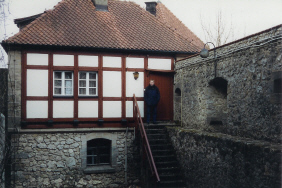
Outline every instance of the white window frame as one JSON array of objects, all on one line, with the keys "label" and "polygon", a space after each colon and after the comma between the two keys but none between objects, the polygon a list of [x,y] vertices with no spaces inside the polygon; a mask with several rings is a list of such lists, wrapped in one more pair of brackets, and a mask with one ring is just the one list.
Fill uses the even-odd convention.
[{"label": "white window frame", "polygon": [[[94,72],[90,71],[79,71],[78,76],[78,95],[81,96],[94,96],[92,97],[98,96],[98,73],[93,71]],[[95,78],[96,83],[96,87],[89,87],[89,81],[92,81],[89,78],[89,74],[91,73],[95,73],[96,75],[96,80]],[[80,85],[79,81],[81,81],[82,80],[86,80],[86,87],[80,87]],[[95,95],[91,94],[89,94],[89,89],[91,89],[92,88],[96,88],[96,93]],[[86,94],[81,94],[79,93],[79,89],[82,89],[80,88],[85,88],[86,90]],[[86,79],[80,79],[80,73],[86,73]]]},{"label": "white window frame", "polygon": [[[56,96],[73,96],[74,86],[74,76],[73,71],[53,71],[53,95]],[[60,80],[62,81],[61,90],[61,94],[55,94],[55,88],[59,88],[60,87],[55,86],[55,81],[59,79],[57,79],[55,78],[55,74],[56,72],[60,72],[61,74],[61,78]],[[71,80],[72,82],[72,93],[70,94],[65,94],[65,81],[67,80]],[[72,74],[72,79],[65,79],[65,73],[67,72],[71,72]]]}]

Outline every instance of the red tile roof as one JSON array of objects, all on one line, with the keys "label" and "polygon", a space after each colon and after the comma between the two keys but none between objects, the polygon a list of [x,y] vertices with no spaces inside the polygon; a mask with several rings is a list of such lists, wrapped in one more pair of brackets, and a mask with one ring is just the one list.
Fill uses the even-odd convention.
[{"label": "red tile roof", "polygon": [[158,20],[162,22],[177,33],[184,37],[194,45],[200,49],[202,49],[204,45],[204,43],[188,28],[169,10],[166,6],[161,3],[158,3],[156,7],[156,17]]},{"label": "red tile roof", "polygon": [[[63,0],[51,10],[46,11],[42,15],[26,26],[21,31],[15,35],[2,42],[2,44],[35,45],[39,45],[71,47],[84,47],[110,49],[139,50],[152,51],[164,51],[180,53],[184,52],[188,53],[193,52],[197,52],[201,49],[190,40],[194,41],[195,35],[185,35],[185,28],[180,31],[171,29],[163,23],[171,23],[171,21],[165,22],[151,14],[133,2],[117,1],[110,1],[108,6],[109,12],[97,11],[91,0]],[[173,14],[163,5],[159,4],[158,6],[165,10],[164,14]],[[180,22],[174,15],[171,15],[169,20],[173,20],[177,19]],[[183,29],[183,26],[178,27]]]}]

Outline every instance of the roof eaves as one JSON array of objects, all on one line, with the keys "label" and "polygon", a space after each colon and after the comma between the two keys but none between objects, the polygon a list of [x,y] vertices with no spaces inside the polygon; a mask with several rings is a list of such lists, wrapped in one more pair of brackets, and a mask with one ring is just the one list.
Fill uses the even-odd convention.
[{"label": "roof eaves", "polygon": [[27,17],[19,18],[18,19],[14,19],[14,23],[17,24],[27,21],[33,20],[41,16],[43,13],[38,14]]},{"label": "roof eaves", "polygon": [[38,47],[46,48],[70,50],[70,49],[74,49],[85,50],[83,49],[89,50],[104,51],[123,52],[128,52],[147,53],[153,53],[164,54],[162,53],[171,54],[195,54],[199,52],[189,51],[190,52],[184,51],[168,51],[164,50],[144,49],[138,49],[118,48],[112,48],[98,47],[94,47],[74,46],[70,46],[50,45],[44,45],[26,44],[8,43],[4,41],[3,41],[0,43],[5,50],[7,52],[15,48],[16,49],[23,49],[34,48],[38,49]]}]

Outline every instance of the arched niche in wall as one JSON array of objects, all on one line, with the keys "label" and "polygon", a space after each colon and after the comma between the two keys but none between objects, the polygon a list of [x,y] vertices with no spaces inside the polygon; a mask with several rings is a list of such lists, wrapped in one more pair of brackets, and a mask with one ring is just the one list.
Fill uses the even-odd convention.
[{"label": "arched niche in wall", "polygon": [[274,104],[277,104],[282,103],[282,71],[275,71],[277,72],[272,72],[272,77],[271,81],[272,85],[271,102]]},{"label": "arched niche in wall", "polygon": [[181,98],[182,92],[180,88],[181,88],[181,84],[176,84],[174,87],[174,120],[177,121],[181,121],[181,113],[182,109],[181,104]]},{"label": "arched niche in wall", "polygon": [[275,79],[273,85],[274,83],[273,92],[276,93],[282,93],[282,78],[279,78]]},{"label": "arched niche in wall", "polygon": [[228,81],[221,77],[217,77],[209,81],[209,83],[207,91],[207,121],[208,125],[211,125],[217,128],[221,128],[219,127],[226,124],[227,104],[228,85]]},{"label": "arched niche in wall", "polygon": [[180,97],[181,96],[181,92],[180,88],[176,88],[175,91],[175,96]]},{"label": "arched niche in wall", "polygon": [[223,95],[221,96],[226,98],[227,96],[227,91],[228,81],[221,77],[217,77],[215,78],[209,82],[209,85],[215,88],[215,89],[218,93],[219,95]]},{"label": "arched niche in wall", "polygon": [[181,88],[181,84],[176,84],[174,87],[174,101],[176,104],[180,104],[181,102],[181,97],[182,93]]}]

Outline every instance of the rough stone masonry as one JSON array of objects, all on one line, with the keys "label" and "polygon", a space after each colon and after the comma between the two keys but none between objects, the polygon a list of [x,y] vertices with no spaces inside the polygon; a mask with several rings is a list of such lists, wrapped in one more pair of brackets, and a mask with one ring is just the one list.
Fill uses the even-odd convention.
[{"label": "rough stone masonry", "polygon": [[178,157],[185,169],[184,170],[187,177],[187,181],[195,187],[208,187],[212,185],[216,187],[252,187],[281,187],[281,129],[282,71],[282,24],[264,31],[220,47],[216,48],[216,63],[211,50],[208,59],[203,59],[198,55],[176,62],[174,109],[175,109],[175,120],[181,122],[182,128],[168,129],[173,145],[177,151]]},{"label": "rough stone masonry", "polygon": [[[15,141],[14,145],[17,151],[15,165],[14,179],[15,187],[21,188],[22,187],[86,187],[124,187],[125,183],[125,155],[127,155],[128,163],[131,164],[127,166],[128,185],[137,184],[139,183],[139,164],[135,161],[134,156],[136,153],[136,148],[133,142],[134,138],[133,132],[129,132],[127,138],[127,153],[125,150],[125,132],[95,133],[69,133],[50,133],[22,134],[14,135],[13,140]],[[115,145],[117,153],[116,154],[116,168],[114,172],[108,173],[84,173],[82,165],[83,156],[81,152],[86,134],[108,134],[117,137]]]}]

